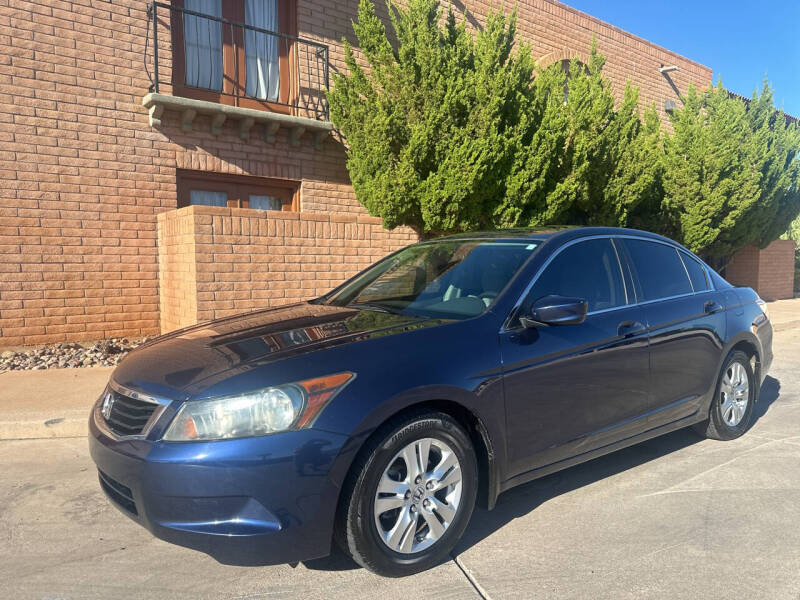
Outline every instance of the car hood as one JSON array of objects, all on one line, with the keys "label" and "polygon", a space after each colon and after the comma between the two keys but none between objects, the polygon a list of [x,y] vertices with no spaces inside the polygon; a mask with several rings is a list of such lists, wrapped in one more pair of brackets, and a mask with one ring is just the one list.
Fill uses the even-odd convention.
[{"label": "car hood", "polygon": [[114,372],[113,378],[117,383],[152,394],[175,398],[197,392],[205,381],[219,380],[218,375],[246,364],[256,365],[331,348],[361,342],[379,336],[388,336],[437,325],[446,321],[367,310],[310,303],[303,303],[249,313],[208,322],[162,336],[132,351]]}]

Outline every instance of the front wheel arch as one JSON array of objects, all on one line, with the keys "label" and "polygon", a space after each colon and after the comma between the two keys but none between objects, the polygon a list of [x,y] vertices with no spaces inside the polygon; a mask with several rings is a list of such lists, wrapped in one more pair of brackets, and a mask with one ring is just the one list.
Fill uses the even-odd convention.
[{"label": "front wheel arch", "polygon": [[386,426],[397,419],[416,414],[423,414],[433,412],[441,412],[454,419],[468,433],[475,452],[478,466],[478,489],[477,504],[482,508],[493,509],[499,492],[499,481],[500,477],[494,444],[483,421],[473,412],[457,402],[439,399],[425,401],[407,406],[384,419],[371,433],[362,440],[348,467],[343,480],[343,484],[339,489],[335,514],[340,514],[341,505],[344,500],[343,496],[344,484],[353,474],[354,465],[359,464],[359,459],[369,446],[368,442],[376,437],[384,435]]},{"label": "front wheel arch", "polygon": [[750,358],[753,371],[756,381],[757,389],[756,387],[755,402],[758,400],[758,385],[761,380],[761,362],[759,350],[754,342],[750,340],[745,339],[736,343],[729,349],[728,354],[735,351],[742,351]]}]

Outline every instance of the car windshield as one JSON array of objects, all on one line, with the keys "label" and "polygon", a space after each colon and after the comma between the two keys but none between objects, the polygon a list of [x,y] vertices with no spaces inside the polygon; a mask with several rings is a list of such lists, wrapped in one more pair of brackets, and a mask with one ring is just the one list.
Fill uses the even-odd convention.
[{"label": "car windshield", "polygon": [[378,263],[324,301],[333,306],[345,306],[417,316],[462,319],[479,315],[489,307],[525,262],[538,244],[534,241],[470,240],[444,240],[411,246]]}]

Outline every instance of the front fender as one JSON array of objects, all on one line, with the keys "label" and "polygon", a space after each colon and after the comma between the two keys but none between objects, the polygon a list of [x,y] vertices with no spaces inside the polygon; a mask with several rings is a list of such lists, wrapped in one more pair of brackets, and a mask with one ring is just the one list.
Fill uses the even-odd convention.
[{"label": "front fender", "polygon": [[474,392],[454,386],[442,385],[422,386],[401,392],[384,401],[376,403],[371,411],[356,427],[331,468],[330,475],[331,481],[341,490],[353,462],[369,438],[377,429],[397,415],[418,407],[428,406],[433,410],[469,415],[475,430],[469,433],[478,436],[486,449],[485,462],[485,481],[481,481],[479,496],[483,504],[490,508],[494,506],[502,479],[506,453],[505,439],[503,433],[505,411],[503,401],[502,380],[497,376],[486,381]]}]

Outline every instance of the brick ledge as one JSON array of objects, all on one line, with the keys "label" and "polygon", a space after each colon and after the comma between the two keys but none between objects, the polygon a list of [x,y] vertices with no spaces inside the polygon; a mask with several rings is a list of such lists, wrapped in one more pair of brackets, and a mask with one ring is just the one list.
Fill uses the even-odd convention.
[{"label": "brick ledge", "polygon": [[313,135],[312,144],[314,148],[320,148],[322,144],[330,135],[334,126],[329,122],[302,117],[227,105],[196,99],[148,92],[142,99],[142,105],[148,109],[150,127],[161,127],[161,118],[165,109],[181,111],[181,130],[190,132],[197,113],[211,116],[211,134],[220,135],[224,122],[229,118],[239,123],[239,136],[246,141],[250,138],[250,131],[255,124],[264,124],[264,138],[267,143],[274,143],[278,130],[282,127],[289,131],[289,143],[293,146],[299,146],[301,137],[307,130]]}]

